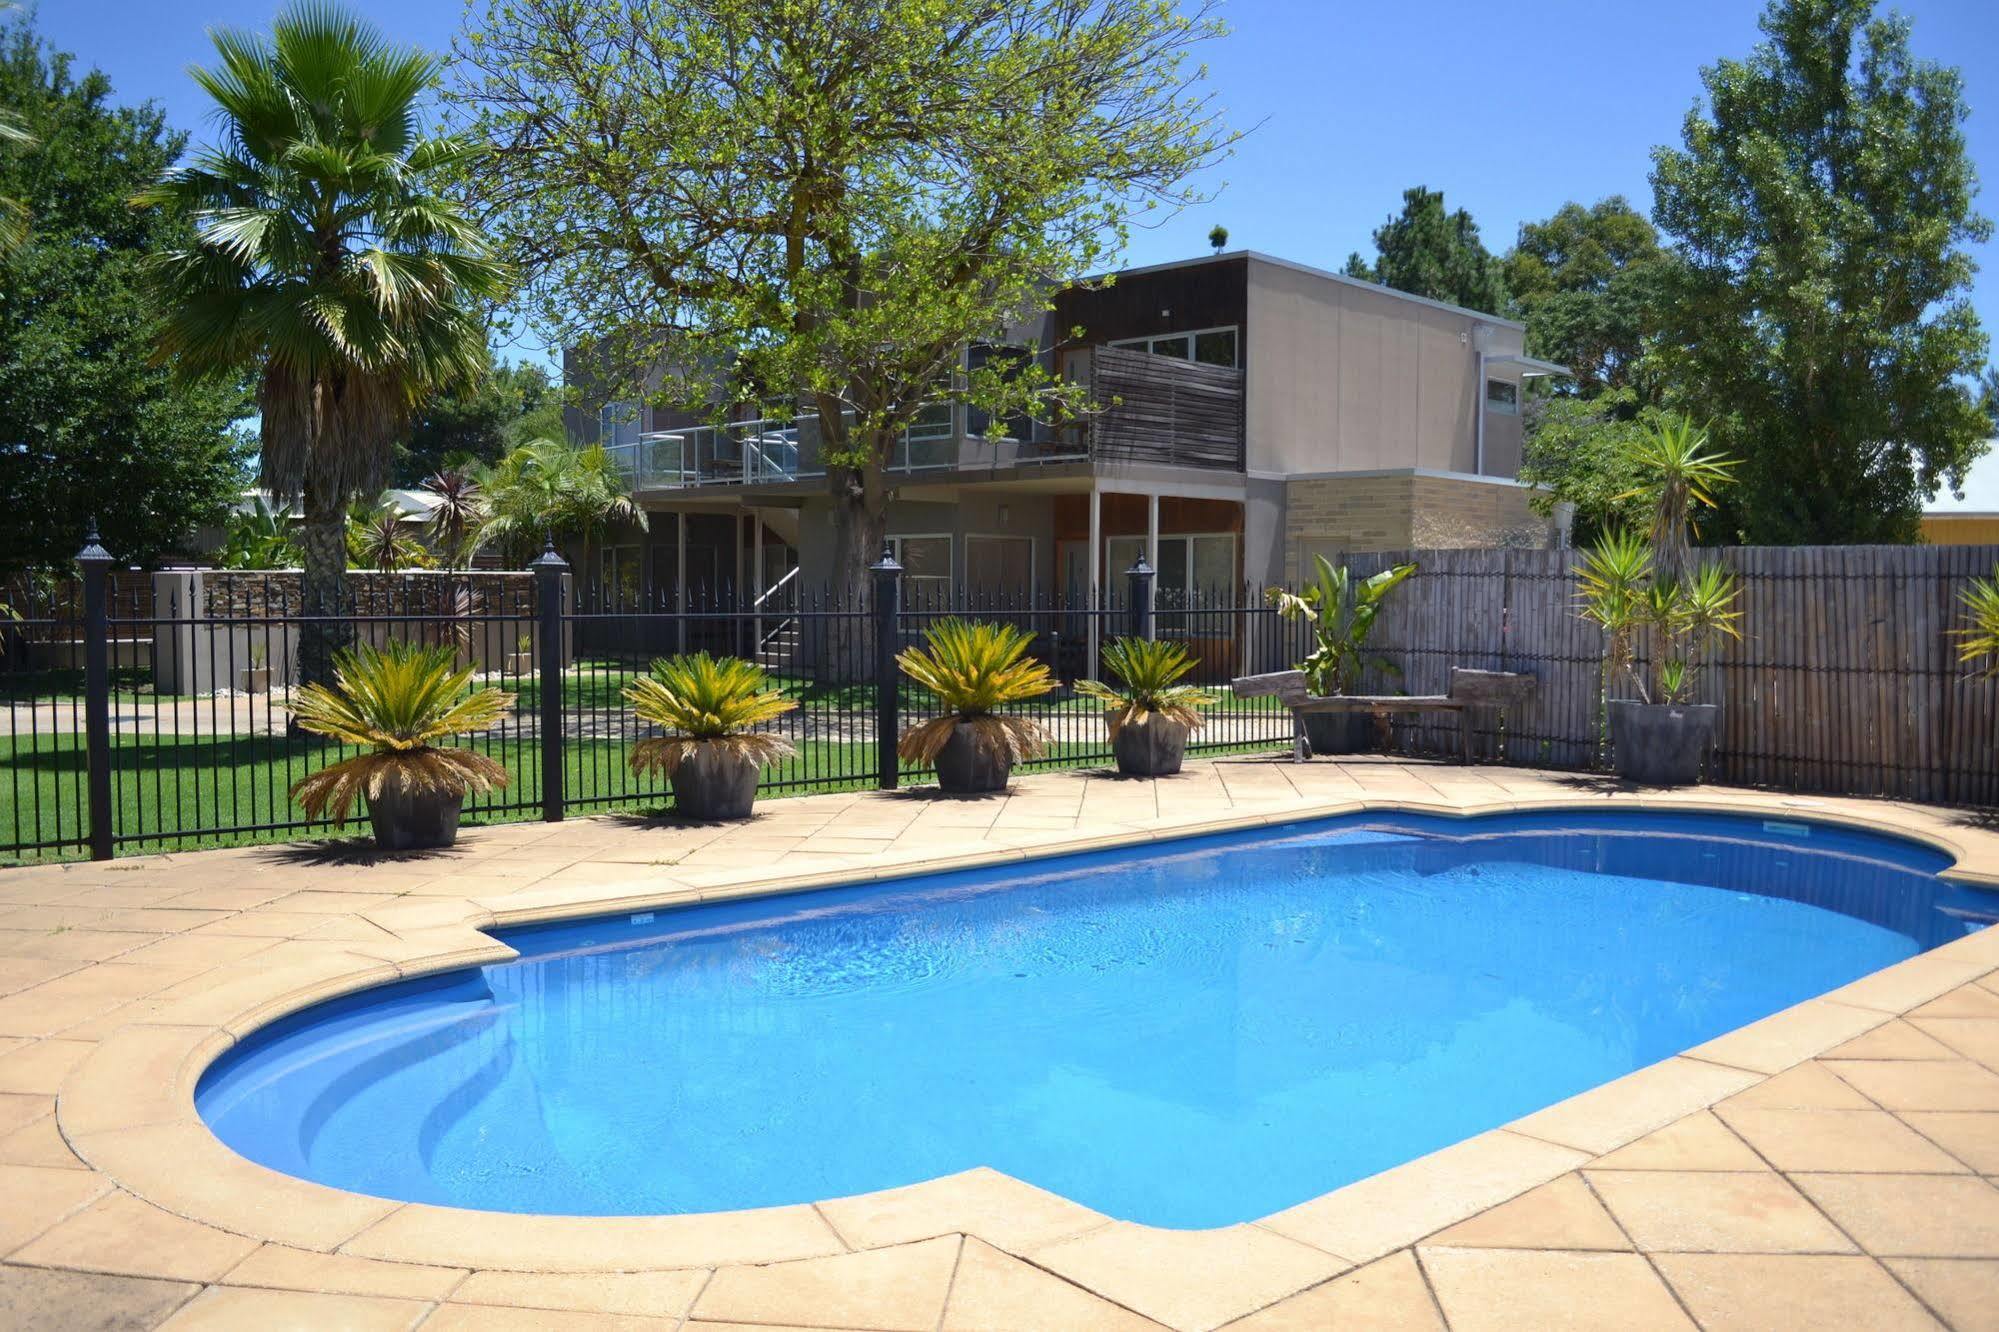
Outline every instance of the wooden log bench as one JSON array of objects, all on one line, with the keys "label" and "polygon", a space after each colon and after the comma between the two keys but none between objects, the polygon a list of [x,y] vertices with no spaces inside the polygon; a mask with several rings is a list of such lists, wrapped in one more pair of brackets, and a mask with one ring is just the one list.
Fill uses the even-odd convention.
[{"label": "wooden log bench", "polygon": [[1534,694],[1537,684],[1533,676],[1519,673],[1453,668],[1450,672],[1449,690],[1443,695],[1313,695],[1308,692],[1304,671],[1292,670],[1235,678],[1231,688],[1238,698],[1274,697],[1291,710],[1294,724],[1294,761],[1307,761],[1310,751],[1303,718],[1306,713],[1362,713],[1372,716],[1429,712],[1456,713],[1459,722],[1461,763],[1471,762],[1471,709],[1481,707],[1502,708],[1523,702]]}]

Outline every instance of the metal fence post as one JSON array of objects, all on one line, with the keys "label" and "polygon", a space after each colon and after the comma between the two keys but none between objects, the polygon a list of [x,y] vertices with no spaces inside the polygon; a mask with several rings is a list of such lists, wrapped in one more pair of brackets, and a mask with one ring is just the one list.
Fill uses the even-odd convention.
[{"label": "metal fence post", "polygon": [[897,744],[899,732],[899,679],[896,658],[900,635],[901,583],[902,566],[895,560],[891,547],[885,544],[881,559],[870,568],[874,578],[876,718],[877,762],[877,786],[884,790],[896,789],[899,779]]},{"label": "metal fence post", "polygon": [[114,558],[101,546],[95,519],[89,523],[85,544],[75,557],[82,573],[85,658],[86,781],[89,822],[88,844],[92,860],[110,860],[114,852],[114,822],[112,792],[108,613],[107,602],[107,576]]},{"label": "metal fence post", "polygon": [[569,566],[556,550],[551,537],[540,555],[528,565],[536,577],[538,644],[537,658],[542,806],[544,821],[561,821],[564,817],[565,791],[563,717],[563,579]]},{"label": "metal fence post", "polygon": [[1155,572],[1149,564],[1145,555],[1141,553],[1133,567],[1128,570],[1130,633],[1141,640],[1150,639],[1152,635],[1153,606],[1152,591]]}]

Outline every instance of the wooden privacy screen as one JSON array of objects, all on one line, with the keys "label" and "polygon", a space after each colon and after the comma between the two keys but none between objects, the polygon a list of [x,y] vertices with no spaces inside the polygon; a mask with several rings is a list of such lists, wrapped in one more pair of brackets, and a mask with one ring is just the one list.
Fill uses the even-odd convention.
[{"label": "wooden privacy screen", "polygon": [[[1701,686],[1702,700],[1723,706],[1714,778],[1722,782],[1977,805],[1999,805],[1999,682],[1971,678],[1958,662],[1952,630],[1962,625],[1961,589],[1999,564],[1999,547],[1732,547],[1700,553],[1735,569],[1741,580],[1742,640],[1727,644]],[[1537,696],[1502,719],[1479,718],[1479,752],[1528,765],[1584,769],[1603,761],[1601,636],[1575,613],[1575,551],[1468,549],[1355,554],[1349,561],[1363,575],[1412,558],[1422,571],[1399,588],[1377,625],[1374,647],[1403,671],[1369,676],[1365,689],[1442,694],[1453,665],[1530,672],[1540,680]],[[1456,722],[1417,717],[1395,722],[1395,743],[1406,752],[1449,752],[1457,744]]]}]

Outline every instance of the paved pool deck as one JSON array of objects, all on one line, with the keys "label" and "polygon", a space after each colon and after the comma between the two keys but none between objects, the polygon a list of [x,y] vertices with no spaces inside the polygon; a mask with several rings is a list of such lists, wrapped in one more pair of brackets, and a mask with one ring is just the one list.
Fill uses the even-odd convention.
[{"label": "paved pool deck", "polygon": [[1208,1231],[1165,1231],[1116,1220],[988,1169],[815,1205],[674,1218],[559,1218],[478,1213],[350,1195],[266,1171],[223,1149],[195,1116],[191,1092],[202,1068],[238,1037],[312,1001],[390,980],[507,957],[481,927],[776,891],[1368,808],[1464,813],[1605,803],[1781,814],[1847,822],[1928,840],[1959,857],[1954,875],[1999,887],[1999,824],[1964,811],[1716,788],[1648,794],[1585,778],[1499,767],[1252,758],[1200,763],[1159,782],[1072,771],[1025,777],[1004,797],[952,802],[925,792],[835,794],[765,802],[749,824],[701,827],[609,817],[471,829],[451,851],[392,858],[335,847],[269,847],[0,871],[0,1327],[845,1329],[885,1332],[1046,1332],[1050,1329],[1591,1328],[1999,1328],[1999,929],[1965,938],[1485,1134],[1255,1222]]}]

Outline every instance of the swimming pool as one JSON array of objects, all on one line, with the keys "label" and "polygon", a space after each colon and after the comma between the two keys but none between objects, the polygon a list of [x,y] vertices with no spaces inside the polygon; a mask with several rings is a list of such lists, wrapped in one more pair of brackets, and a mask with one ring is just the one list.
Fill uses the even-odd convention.
[{"label": "swimming pool", "polygon": [[1900,840],[1799,821],[1590,811],[1461,819],[1373,814],[811,893],[623,915],[502,934],[521,960],[371,991],[309,1009],[256,1033],[207,1070],[197,1107],[224,1143],[271,1168],[365,1194],[500,1211],[609,1215],[720,1210],[820,1200],[988,1165],[1121,1218],[1172,1227],[1211,1227],[1258,1217],[1513,1119],[1980,927],[1999,898],[1937,878],[1948,857]]}]

